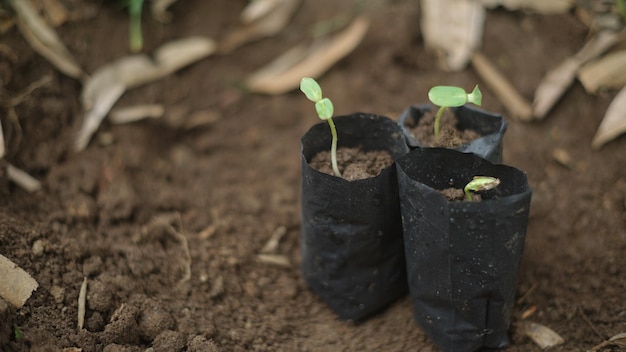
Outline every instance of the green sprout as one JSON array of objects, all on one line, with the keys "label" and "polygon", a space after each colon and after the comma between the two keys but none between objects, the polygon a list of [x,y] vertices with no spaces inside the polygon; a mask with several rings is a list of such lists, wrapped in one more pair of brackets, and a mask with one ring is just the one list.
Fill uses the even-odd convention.
[{"label": "green sprout", "polygon": [[472,180],[464,187],[464,191],[465,195],[467,201],[471,201],[473,200],[471,192],[476,192],[490,190],[496,188],[500,183],[500,179],[488,176],[474,176]]},{"label": "green sprout", "polygon": [[141,51],[143,46],[143,39],[142,34],[141,21],[142,9],[144,0],[126,0],[129,15],[130,19],[129,24],[129,40],[130,50],[135,53]]},{"label": "green sprout", "polygon": [[306,77],[301,79],[300,89],[306,96],[310,100],[314,102],[317,113],[320,119],[327,121],[330,127],[332,136],[331,153],[331,158],[332,168],[335,175],[341,177],[337,164],[337,159],[336,152],[338,139],[336,129],[332,117],[334,112],[334,108],[331,100],[322,97],[322,91],[320,85],[312,78]]},{"label": "green sprout", "polygon": [[626,1],[624,0],[617,0],[616,2],[618,10],[618,11],[624,20],[626,21]]},{"label": "green sprout", "polygon": [[13,324],[14,336],[15,340],[18,340],[22,338],[22,334],[17,325],[15,324]]},{"label": "green sprout", "polygon": [[479,106],[482,104],[482,94],[477,85],[476,85],[471,93],[466,93],[463,88],[451,86],[436,86],[431,89],[428,94],[429,100],[435,105],[440,107],[435,117],[434,132],[434,137],[438,139],[440,127],[440,120],[445,110],[450,107],[457,107],[462,106],[469,102]]}]

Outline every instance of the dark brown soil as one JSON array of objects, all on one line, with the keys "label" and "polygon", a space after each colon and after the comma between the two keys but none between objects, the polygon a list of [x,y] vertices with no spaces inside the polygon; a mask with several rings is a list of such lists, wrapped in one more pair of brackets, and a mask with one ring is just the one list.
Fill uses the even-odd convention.
[{"label": "dark brown soil", "polygon": [[[289,27],[276,37],[247,45],[228,55],[210,57],[160,81],[128,92],[118,104],[163,103],[167,107],[210,112],[218,117],[211,126],[190,131],[175,130],[152,120],[125,125],[103,124],[93,142],[81,153],[71,152],[76,129],[82,121],[79,100],[81,84],[58,73],[27,45],[15,27],[2,35],[1,42],[13,55],[0,54],[0,88],[2,96],[15,97],[44,75],[52,76],[51,83],[32,92],[14,109],[19,120],[11,119],[2,103],[0,113],[8,148],[6,160],[42,181],[44,189],[31,195],[0,176],[0,252],[33,276],[41,286],[20,310],[0,307],[0,351],[60,351],[71,346],[90,351],[213,351],[433,351],[437,349],[413,321],[410,301],[407,296],[376,317],[357,325],[340,321],[306,286],[300,274],[299,201],[300,136],[318,120],[306,99],[298,92],[277,96],[251,95],[235,88],[249,74],[300,41],[314,24],[351,8],[353,2],[304,1]],[[564,338],[565,343],[551,351],[584,351],[614,335],[626,331],[626,137],[620,137],[597,152],[588,146],[615,91],[591,96],[576,82],[545,121],[529,124],[511,121],[504,142],[504,162],[527,172],[534,194],[511,331],[513,352],[542,351],[519,330],[522,312],[535,310],[527,319],[548,326]],[[338,116],[360,111],[396,116],[411,104],[426,102],[428,89],[434,85],[472,86],[481,82],[471,69],[456,73],[439,71],[434,54],[425,51],[419,29],[419,12],[413,0],[374,2],[385,4],[371,10],[372,26],[358,49],[319,79],[325,95],[333,99]],[[587,28],[572,14],[550,16],[495,10],[487,14],[482,50],[529,100],[544,73],[580,49],[588,37]],[[57,31],[87,73],[127,53],[127,15],[113,1],[73,1],[99,6],[98,16],[65,24]],[[186,0],[172,5],[173,21],[165,26],[144,15],[145,49],[149,53],[165,41],[195,34],[221,39],[235,27],[246,0]],[[86,329],[77,329],[78,292],[85,276],[88,280]],[[506,115],[506,110],[486,88],[482,109]],[[566,151],[574,161],[569,169],[552,160],[553,151]],[[279,242],[265,257],[258,256],[272,237]],[[21,338],[4,336],[16,324]]]},{"label": "dark brown soil", "polygon": [[[438,191],[449,201],[465,201],[465,194],[463,189],[455,188],[448,188]],[[472,193],[472,201],[481,201],[482,197],[478,194],[476,193]]]},{"label": "dark brown soil", "polygon": [[[381,171],[393,164],[393,159],[389,153],[385,151],[364,151],[360,148],[337,148],[337,166],[343,178],[349,181],[374,177],[380,174]],[[326,151],[315,154],[309,164],[316,170],[332,175],[334,174],[332,168],[330,151]]]},{"label": "dark brown soil", "polygon": [[458,120],[454,114],[449,109],[445,109],[440,120],[440,128],[439,135],[435,138],[434,131],[434,127],[437,109],[425,113],[416,125],[413,126],[407,125],[412,136],[418,140],[421,145],[428,147],[454,148],[468,144],[474,140],[482,136],[475,131],[470,129],[466,129],[462,130],[457,128]]}]

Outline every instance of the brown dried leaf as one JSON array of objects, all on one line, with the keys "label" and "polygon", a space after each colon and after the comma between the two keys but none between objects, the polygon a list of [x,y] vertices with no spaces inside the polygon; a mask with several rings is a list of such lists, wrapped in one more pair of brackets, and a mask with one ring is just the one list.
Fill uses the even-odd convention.
[{"label": "brown dried leaf", "polygon": [[365,17],[358,17],[348,27],[330,39],[324,39],[320,42],[314,43],[307,51],[301,45],[291,49],[260,70],[254,73],[245,81],[245,85],[253,92],[268,94],[282,94],[298,87],[302,77],[318,78],[338,61],[353,51],[363,39],[369,27],[369,20]]},{"label": "brown dried leaf", "polygon": [[32,292],[38,288],[38,284],[29,274],[7,258],[1,255],[0,256],[0,277],[2,277],[2,281],[0,283],[0,297],[18,308],[21,308],[32,294]]},{"label": "brown dried leaf", "polygon": [[[219,51],[223,53],[228,53],[244,44],[266,37],[275,35],[281,31],[289,22],[301,0],[278,0],[278,3],[270,9],[264,16],[256,18],[253,22],[244,24],[233,32],[228,35],[220,45]],[[250,6],[256,6],[253,1],[244,11],[244,14]]]},{"label": "brown dried leaf", "polygon": [[154,60],[143,54],[127,56],[101,67],[85,82],[81,96],[81,101],[86,113],[84,120],[76,140],[75,147],[77,151],[84,149],[104,118],[116,102],[126,90],[160,79],[188,65],[212,54],[215,50],[215,44],[212,39],[200,37],[190,37],[166,43],[156,50]]},{"label": "brown dried leaf", "polygon": [[573,82],[576,74],[581,65],[599,56],[615,44],[618,40],[618,34],[608,31],[601,31],[589,41],[585,45],[575,56],[568,58],[557,67],[546,74],[542,81],[536,89],[533,104],[533,114],[536,119],[543,119],[557,102]]},{"label": "brown dried leaf", "polygon": [[626,333],[621,333],[612,337],[608,340],[601,343],[593,347],[592,349],[588,350],[588,352],[593,352],[600,351],[602,348],[610,346],[614,346],[622,348],[626,348]]},{"label": "brown dried leaf", "polygon": [[113,123],[118,124],[122,124],[129,123],[141,120],[148,118],[159,118],[163,116],[165,110],[162,104],[145,104],[143,105],[138,105],[127,107],[122,107],[111,110],[109,120]]},{"label": "brown dried leaf", "polygon": [[57,27],[61,25],[67,21],[68,17],[68,12],[64,5],[57,0],[39,0],[42,6],[46,17],[48,21],[53,27]]},{"label": "brown dried leaf", "polygon": [[486,12],[482,4],[471,0],[421,0],[423,14],[421,23],[422,31],[426,46],[435,50],[440,54],[440,66],[445,69],[456,71],[464,69],[470,60],[472,54],[481,44]]},{"label": "brown dried leaf", "polygon": [[592,148],[597,149],[626,131],[626,87],[624,87],[616,96],[609,106],[592,142]]},{"label": "brown dried leaf", "polygon": [[11,0],[9,2],[12,6],[17,14],[17,24],[22,34],[32,47],[36,51],[46,59],[61,72],[73,78],[80,79],[84,78],[84,73],[72,55],[67,49],[64,44],[53,29],[36,13],[29,1]]},{"label": "brown dried leaf", "polygon": [[578,77],[588,93],[597,93],[599,89],[618,89],[626,85],[626,50],[620,51],[608,54],[597,60],[589,63],[582,67],[578,72]]},{"label": "brown dried leaf", "polygon": [[525,321],[520,324],[520,328],[522,332],[527,336],[536,344],[541,348],[544,349],[550,348],[564,343],[564,339],[558,334],[551,329],[547,327],[537,323]]}]

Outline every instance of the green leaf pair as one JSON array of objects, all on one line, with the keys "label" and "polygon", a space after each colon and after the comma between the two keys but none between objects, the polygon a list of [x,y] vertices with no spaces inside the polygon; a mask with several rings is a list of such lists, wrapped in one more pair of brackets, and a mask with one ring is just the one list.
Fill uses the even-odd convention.
[{"label": "green leaf pair", "polygon": [[330,99],[322,97],[322,91],[320,86],[315,80],[311,78],[306,77],[301,80],[300,89],[306,96],[310,100],[315,103],[315,107],[318,115],[320,119],[324,120],[328,120],[333,116],[334,112],[334,107]]}]

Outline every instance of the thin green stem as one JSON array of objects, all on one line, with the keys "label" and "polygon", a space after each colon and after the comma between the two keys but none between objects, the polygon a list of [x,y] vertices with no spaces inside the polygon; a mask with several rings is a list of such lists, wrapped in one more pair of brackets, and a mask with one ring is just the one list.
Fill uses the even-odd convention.
[{"label": "thin green stem", "polygon": [[337,165],[337,143],[338,139],[336,129],[333,121],[332,118],[330,118],[327,120],[330,127],[332,136],[331,153],[331,162],[333,170],[336,176],[341,177],[342,177]]},{"label": "thin green stem", "polygon": [[130,48],[132,52],[140,52],[143,46],[143,42],[141,22],[142,8],[144,0],[131,0],[129,4],[129,15],[130,19],[129,24],[129,32]]},{"label": "thin green stem", "polygon": [[472,201],[473,199],[471,192],[469,188],[470,187],[465,187],[464,191],[466,200],[468,201]]},{"label": "thin green stem", "polygon": [[434,133],[435,139],[437,139],[439,135],[440,129],[440,121],[444,111],[447,108],[443,106],[441,107],[440,107],[436,115],[434,125]]}]

